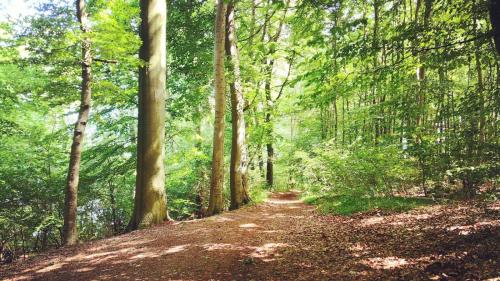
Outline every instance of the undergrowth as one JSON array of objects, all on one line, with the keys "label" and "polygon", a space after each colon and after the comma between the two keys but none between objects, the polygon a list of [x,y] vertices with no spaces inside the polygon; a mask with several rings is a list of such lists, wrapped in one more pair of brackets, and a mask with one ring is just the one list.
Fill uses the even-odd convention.
[{"label": "undergrowth", "polygon": [[257,205],[264,202],[268,197],[268,194],[269,192],[261,186],[260,185],[254,186],[256,187],[251,188],[249,193],[250,197],[251,200],[249,204],[252,205]]},{"label": "undergrowth", "polygon": [[422,206],[430,205],[434,202],[428,198],[411,198],[390,196],[384,197],[369,197],[352,195],[346,194],[348,195],[324,195],[320,196],[316,195],[307,195],[303,197],[303,201],[308,204],[316,205],[320,212],[326,214],[331,214],[348,215],[376,210],[391,211],[401,212],[410,210]]}]

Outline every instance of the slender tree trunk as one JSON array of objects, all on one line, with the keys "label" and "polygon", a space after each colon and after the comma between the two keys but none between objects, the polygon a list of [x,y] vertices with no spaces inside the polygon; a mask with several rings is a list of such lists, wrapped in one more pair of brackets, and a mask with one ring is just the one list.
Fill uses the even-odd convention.
[{"label": "slender tree trunk", "polygon": [[[266,168],[266,183],[268,187],[272,187],[274,182],[274,163],[273,132],[272,115],[273,105],[271,88],[273,67],[274,67],[274,59],[270,58],[266,66],[266,76],[264,88],[265,94],[265,121],[266,142],[266,151],[267,155]],[[270,53],[271,54],[275,53],[273,49]]]},{"label": "slender tree trunk", "polygon": [[[205,205],[206,200],[205,189],[207,181],[207,173],[205,168],[203,164],[203,159],[197,159],[195,165],[195,169],[197,172],[198,176],[195,201],[198,207],[196,214],[196,218],[202,218],[206,216],[207,209]],[[197,151],[202,154],[202,119],[200,118],[199,122],[196,127],[196,131],[198,136],[195,146]]]},{"label": "slender tree trunk", "polygon": [[89,26],[85,0],[78,0],[76,3],[77,17],[80,24],[80,28],[84,37],[81,44],[82,56],[81,65],[82,69],[81,100],[79,112],[77,120],[74,129],[73,139],[71,149],[65,196],[63,235],[63,245],[70,245],[76,244],[78,240],[77,223],[77,199],[81,156],[83,145],[84,135],[89,116],[91,101],[91,82],[92,78],[91,71],[92,58],[91,49],[91,43],[90,39],[86,37],[89,32]]},{"label": "slender tree trunk", "polygon": [[226,40],[225,45],[227,58],[231,61],[230,68],[232,72],[232,81],[230,81],[231,106],[232,124],[232,142],[231,151],[230,174],[230,182],[231,200],[230,209],[237,209],[244,204],[249,203],[249,197],[247,191],[248,184],[247,179],[248,160],[246,144],[246,138],[244,112],[245,102],[243,94],[243,89],[241,81],[240,70],[239,53],[237,45],[237,40],[234,10],[234,4],[232,0],[227,6],[226,21]]},{"label": "slender tree trunk", "polygon": [[270,70],[269,71],[268,77],[265,84],[266,106],[265,120],[266,128],[265,126],[267,140],[266,147],[267,156],[266,169],[266,183],[268,187],[272,187],[274,183],[274,155],[273,140],[272,116],[272,112],[271,114],[272,109],[271,88],[271,76],[274,60],[269,65]]},{"label": "slender tree trunk", "polygon": [[119,230],[119,225],[116,212],[116,189],[113,184],[111,180],[110,180],[108,184],[109,184],[109,194],[111,209],[111,216],[113,227],[113,233],[114,235],[118,234]]},{"label": "slender tree trunk", "polygon": [[146,64],[139,69],[139,105],[137,151],[137,169],[134,211],[128,229],[136,229],[146,227],[163,222],[168,219],[166,194],[165,189],[165,177],[164,162],[165,150],[164,146],[165,138],[166,66],[166,19],[167,9],[165,0],[141,0],[140,4],[142,21],[140,31],[142,41],[139,56]]},{"label": "slender tree trunk", "polygon": [[[272,116],[273,104],[271,88],[273,67],[274,67],[274,59],[270,58],[266,66],[266,76],[264,88],[265,94],[265,118],[266,146],[267,157],[266,166],[266,183],[268,187],[272,187],[274,181],[273,179],[274,175],[273,170],[274,163],[273,132]],[[269,54],[273,54],[275,50],[271,50]]]},{"label": "slender tree trunk", "polygon": [[[274,181],[274,158],[273,135],[272,113],[274,105],[273,103],[271,87],[273,69],[275,60],[271,57],[276,51],[275,47],[271,46],[270,50],[267,55],[272,58],[268,59],[266,80],[265,85],[266,106],[265,124],[266,122],[267,138],[266,149],[267,153],[266,180],[267,186],[273,187]],[[277,30],[274,36],[270,35],[269,43],[276,43],[279,39],[281,34],[288,9],[291,0],[286,0],[285,5],[285,10],[282,17],[279,22]]]},{"label": "slender tree trunk", "polygon": [[341,124],[342,128],[342,146],[346,145],[345,144],[345,130],[346,132],[345,123],[345,111],[346,113],[345,104],[345,97],[342,97],[342,120]]},{"label": "slender tree trunk", "polygon": [[[482,159],[482,148],[486,142],[486,138],[485,129],[486,121],[484,109],[485,107],[484,90],[483,75],[481,62],[480,47],[480,42],[476,40],[475,45],[475,54],[474,52],[476,70],[477,78],[477,91],[479,102],[479,141],[477,147],[477,159],[480,163]],[[479,30],[478,31],[479,26],[477,16],[475,14],[474,19],[474,32],[477,37]],[[474,0],[474,5],[478,5],[477,4]]]},{"label": "slender tree trunk", "polygon": [[[416,122],[417,126],[425,126],[425,99],[426,81],[425,68],[423,64],[425,62],[426,58],[423,53],[419,58],[419,62],[420,64],[417,68],[417,79],[419,82],[418,94],[417,98],[418,110]],[[432,11],[432,0],[425,0],[425,5],[423,25],[422,24],[423,30],[421,31],[425,32],[428,28],[429,23]],[[417,0],[417,5],[415,17],[415,22],[418,26],[419,9],[421,4],[421,0]],[[417,46],[418,42],[414,45]]]},{"label": "slender tree trunk", "polygon": [[227,6],[223,0],[218,0],[215,25],[215,42],[214,59],[215,103],[215,116],[214,127],[213,150],[212,167],[211,186],[208,211],[208,216],[223,212],[223,194],[224,172],[224,132],[225,92],[224,56],[225,46],[225,25],[226,17],[225,17]]},{"label": "slender tree trunk", "polygon": [[500,56],[500,0],[490,0],[489,7],[490,20],[493,28],[493,38],[495,43],[497,54],[499,54]]},{"label": "slender tree trunk", "polygon": [[320,126],[321,136],[321,140],[325,140],[326,138],[326,119],[324,115],[325,115],[324,111],[324,107],[322,104],[320,107]]},{"label": "slender tree trunk", "polygon": [[269,187],[273,187],[274,183],[274,162],[273,164],[274,158],[274,148],[272,143],[267,143],[269,144],[266,144],[267,157],[266,176],[266,182]]},{"label": "slender tree trunk", "polygon": [[373,69],[375,70],[373,73],[373,83],[371,91],[372,93],[372,105],[373,111],[375,115],[375,118],[372,118],[373,132],[373,139],[375,144],[379,143],[378,142],[378,134],[379,120],[377,117],[378,112],[377,105],[377,96],[378,92],[377,91],[378,75],[376,70],[378,66],[379,42],[379,24],[380,19],[379,14],[380,4],[380,0],[374,0],[373,4],[374,14],[373,39],[372,43],[373,59]]}]

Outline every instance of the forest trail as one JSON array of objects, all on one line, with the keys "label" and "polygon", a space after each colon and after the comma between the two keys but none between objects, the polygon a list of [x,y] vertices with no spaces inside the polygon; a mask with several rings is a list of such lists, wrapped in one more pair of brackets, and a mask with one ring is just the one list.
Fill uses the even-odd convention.
[{"label": "forest trail", "polygon": [[500,257],[500,204],[469,203],[465,205],[431,206],[400,214],[383,214],[375,213],[351,216],[323,216],[299,200],[296,193],[273,193],[266,203],[241,209],[205,219],[172,223],[107,239],[51,251],[26,261],[0,267],[0,280],[429,280],[495,280],[500,277],[498,261]]}]

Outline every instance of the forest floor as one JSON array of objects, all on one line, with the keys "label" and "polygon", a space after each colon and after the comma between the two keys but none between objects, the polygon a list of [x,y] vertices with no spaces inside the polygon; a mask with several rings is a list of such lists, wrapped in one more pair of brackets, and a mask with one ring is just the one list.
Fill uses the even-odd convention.
[{"label": "forest floor", "polygon": [[298,198],[296,193],[273,193],[263,205],[245,207],[239,210],[200,220],[171,223],[99,241],[53,250],[30,259],[5,266],[0,266],[0,280],[500,280],[500,203],[461,202],[456,204],[428,206],[403,213],[368,213],[351,216],[321,215],[315,211],[314,207],[303,204]]}]

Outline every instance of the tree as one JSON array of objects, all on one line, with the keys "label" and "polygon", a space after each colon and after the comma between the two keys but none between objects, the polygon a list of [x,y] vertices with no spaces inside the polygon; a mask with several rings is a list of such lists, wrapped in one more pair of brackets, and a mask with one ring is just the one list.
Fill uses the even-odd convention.
[{"label": "tree", "polygon": [[73,140],[71,148],[69,165],[66,188],[64,214],[63,237],[63,244],[70,245],[76,244],[78,239],[77,226],[77,199],[80,169],[81,156],[83,147],[83,142],[85,131],[89,117],[91,101],[91,86],[92,78],[91,74],[92,68],[92,63],[91,40],[87,37],[90,29],[85,0],[78,0],[76,3],[77,18],[80,24],[83,38],[81,44],[82,55],[81,66],[82,71],[81,74],[82,81],[81,88],[81,102],[78,117],[74,129]]},{"label": "tree", "polygon": [[226,40],[225,45],[227,58],[230,62],[230,70],[232,74],[232,78],[230,82],[231,109],[232,125],[232,139],[230,169],[230,182],[231,200],[230,209],[238,209],[240,206],[249,202],[248,189],[248,177],[247,173],[248,159],[247,153],[246,140],[244,112],[245,102],[244,98],[240,72],[240,63],[235,22],[234,1],[232,1],[227,5],[226,22]]},{"label": "tree", "polygon": [[497,53],[500,54],[500,0],[490,0],[489,10],[490,18],[491,23],[493,28],[493,36],[496,47]]},{"label": "tree", "polygon": [[[274,183],[274,169],[275,153],[273,144],[274,132],[273,116],[274,104],[280,96],[273,100],[272,84],[273,76],[273,71],[275,63],[276,44],[280,38],[283,28],[290,3],[290,0],[286,0],[284,4],[284,11],[278,23],[278,26],[275,34],[271,35],[270,32],[267,36],[269,37],[267,44],[269,44],[269,50],[266,59],[265,71],[266,75],[264,89],[265,87],[265,113],[266,143],[267,158],[266,167],[266,182],[269,187],[273,187]],[[263,37],[265,37],[265,33]]]},{"label": "tree", "polygon": [[223,0],[218,0],[216,7],[215,34],[214,61],[215,104],[215,112],[214,129],[213,142],[212,165],[211,185],[209,203],[207,214],[212,215],[222,212],[223,208],[223,195],[224,169],[224,127],[225,123],[224,119],[225,103],[225,81],[224,62],[225,40],[225,30],[226,12],[227,6]]},{"label": "tree", "polygon": [[166,17],[167,9],[165,0],[141,0],[140,4],[141,12],[141,19],[140,34],[142,41],[139,56],[144,62],[139,71],[139,104],[137,150],[137,169],[134,208],[133,214],[128,227],[130,229],[137,229],[160,223],[168,218],[165,188],[164,150],[165,132],[166,69]]}]

